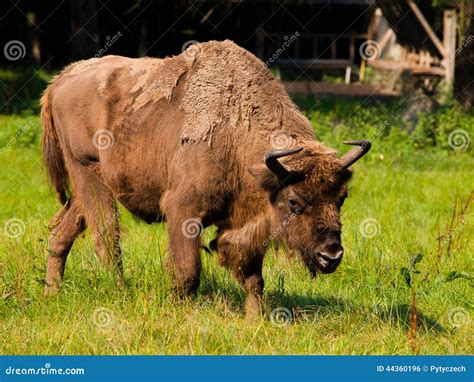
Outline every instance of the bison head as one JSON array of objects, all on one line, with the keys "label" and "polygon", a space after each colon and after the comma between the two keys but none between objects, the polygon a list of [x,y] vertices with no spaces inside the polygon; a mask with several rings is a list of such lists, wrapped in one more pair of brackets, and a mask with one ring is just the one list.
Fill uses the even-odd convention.
[{"label": "bison head", "polygon": [[272,227],[271,238],[286,241],[290,248],[297,250],[313,276],[316,272],[333,273],[340,263],[344,252],[341,240],[340,210],[347,195],[347,182],[351,179],[352,172],[349,167],[368,152],[371,146],[369,141],[351,141],[343,143],[357,146],[340,158],[336,157],[336,152],[316,142],[305,143],[302,147],[286,150],[273,151],[266,153],[264,163],[250,168],[251,174],[257,177],[261,186],[268,192],[272,213]]}]

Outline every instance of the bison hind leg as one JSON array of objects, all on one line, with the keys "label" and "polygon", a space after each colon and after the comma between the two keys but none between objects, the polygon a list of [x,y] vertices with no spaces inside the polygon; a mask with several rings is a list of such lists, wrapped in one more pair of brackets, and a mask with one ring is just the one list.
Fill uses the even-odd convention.
[{"label": "bison hind leg", "polygon": [[96,195],[86,209],[87,222],[91,229],[96,252],[102,265],[113,273],[117,278],[119,285],[123,285],[123,269],[120,244],[120,234],[119,217],[120,213],[117,208],[115,200],[110,192],[104,188],[101,191],[101,193]]},{"label": "bison hind leg", "polygon": [[65,206],[59,211],[54,216],[50,223],[51,229],[48,246],[47,272],[46,276],[45,295],[50,295],[56,293],[59,289],[62,282],[67,257],[75,239],[85,228],[85,220],[79,205],[74,198],[71,202],[67,202]]},{"label": "bison hind leg", "polygon": [[110,190],[106,187],[101,178],[88,168],[79,163],[74,163],[70,166],[69,170],[73,186],[73,194],[80,200],[81,208],[84,214],[88,228],[90,228],[97,254],[102,265],[112,272],[116,276],[119,285],[123,285],[123,275],[120,244],[119,212],[117,208],[115,198]]}]

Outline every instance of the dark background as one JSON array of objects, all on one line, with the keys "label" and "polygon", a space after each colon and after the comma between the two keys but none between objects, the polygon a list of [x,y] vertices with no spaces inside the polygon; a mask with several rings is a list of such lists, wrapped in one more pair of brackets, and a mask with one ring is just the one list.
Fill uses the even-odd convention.
[{"label": "dark background", "polygon": [[[397,31],[397,37],[402,43],[436,52],[426,35],[412,25],[419,25],[410,14],[406,14],[406,0],[284,0],[220,1],[106,0],[3,0],[0,4],[0,48],[12,40],[22,41],[26,49],[25,57],[16,61],[9,61],[4,54],[0,54],[0,67],[16,72],[16,76],[0,76],[1,98],[7,100],[39,70],[54,72],[71,62],[97,55],[114,54],[135,57],[145,56],[162,57],[181,53],[183,45],[192,40],[201,41],[231,39],[265,61],[281,47],[284,39],[298,31],[302,36],[282,54],[280,59],[328,59],[332,53],[344,58],[348,51],[347,40],[338,37],[331,52],[332,40],[320,39],[316,49],[305,36],[311,35],[334,34],[338,36],[349,33],[358,34],[366,33],[371,17],[378,6],[394,19],[389,21]],[[473,1],[419,0],[417,4],[440,38],[442,34],[441,20],[443,9],[450,7],[456,8],[462,16],[458,45],[462,38],[474,34],[472,18]],[[472,106],[474,95],[473,80],[474,44],[469,44],[456,58],[455,94],[464,105]],[[39,79],[34,77],[27,85],[33,87],[33,92],[45,84],[33,85]],[[364,40],[359,38],[356,42],[356,52]],[[295,67],[296,77],[301,77],[301,68]],[[360,56],[356,53],[355,64],[360,63]]]}]

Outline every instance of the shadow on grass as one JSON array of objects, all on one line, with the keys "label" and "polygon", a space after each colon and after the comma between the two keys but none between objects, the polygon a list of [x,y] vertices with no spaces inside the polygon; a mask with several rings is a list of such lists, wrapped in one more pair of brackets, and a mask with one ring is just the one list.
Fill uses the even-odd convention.
[{"label": "shadow on grass", "polygon": [[207,269],[203,269],[201,273],[201,280],[198,295],[210,299],[215,299],[220,298],[228,302],[232,310],[243,313],[245,308],[245,293],[235,280],[223,269],[218,271]]},{"label": "shadow on grass", "polygon": [[[406,330],[410,328],[410,306],[406,304],[400,304],[386,308],[379,305],[369,306],[336,297],[310,296],[291,293],[282,293],[274,290],[265,292],[264,300],[270,312],[277,308],[283,307],[291,311],[293,317],[296,322],[321,320],[334,315],[351,314],[357,314],[377,318],[394,326],[399,326]],[[232,309],[238,312],[244,313],[245,305],[245,293],[231,277],[224,277],[222,273],[208,272],[203,272],[201,285],[198,294],[206,298],[224,298]],[[438,333],[447,331],[435,318],[429,316],[418,310],[417,315],[417,327],[420,332],[425,333],[432,332]]]},{"label": "shadow on grass", "polygon": [[[391,325],[401,327],[407,331],[410,326],[410,306],[406,304],[400,304],[386,308],[379,305],[370,306],[337,297],[315,296],[302,295],[294,293],[282,293],[276,290],[270,290],[265,293],[264,300],[268,314],[277,308],[285,308],[290,311],[295,322],[315,322],[329,318],[344,315],[357,314],[364,317],[378,319]],[[212,304],[219,299],[226,301],[230,309],[243,315],[245,311],[245,293],[226,271],[215,272],[204,268],[201,277],[201,284],[197,295],[189,298],[196,303],[205,305]],[[159,301],[171,296],[177,296],[177,292],[169,289],[172,281],[156,285],[151,281],[155,278],[150,276],[145,279],[150,280],[145,289],[141,278],[126,279],[126,288],[132,297],[136,297],[137,291],[149,290],[159,294]],[[417,310],[417,329],[423,333],[433,332],[437,333],[446,332],[445,328],[435,319]],[[94,282],[99,295],[113,289],[110,281],[106,276],[104,282],[98,285]],[[163,272],[156,272],[153,276],[163,277]],[[176,301],[183,301],[179,297]]]},{"label": "shadow on grass", "polygon": [[[281,307],[291,310],[294,321],[314,321],[321,320],[328,316],[335,315],[358,313],[362,315],[375,317],[394,326],[399,326],[406,330],[410,328],[410,306],[405,304],[399,304],[386,309],[379,306],[366,306],[362,304],[355,304],[345,299],[333,297],[324,297],[320,296],[316,297],[303,296],[296,294],[292,294],[268,293],[266,299],[272,310]],[[435,319],[417,310],[417,327],[419,331],[425,333],[432,332],[439,333],[444,332],[447,330]]]},{"label": "shadow on grass", "polygon": [[[383,320],[390,323],[395,324],[401,325],[407,330],[409,329],[410,321],[410,306],[405,304],[399,304],[389,310],[385,310],[379,313],[379,317]],[[432,331],[436,333],[446,332],[446,329],[435,319],[431,317],[426,315],[418,310],[417,313],[417,328],[424,332],[428,332]]]}]

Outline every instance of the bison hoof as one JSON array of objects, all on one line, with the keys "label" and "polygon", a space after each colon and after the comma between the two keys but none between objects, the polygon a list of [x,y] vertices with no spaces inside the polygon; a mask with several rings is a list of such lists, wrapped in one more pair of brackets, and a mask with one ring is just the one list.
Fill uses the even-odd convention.
[{"label": "bison hoof", "polygon": [[263,308],[263,304],[260,296],[256,296],[256,295],[251,294],[247,296],[245,304],[245,316],[246,320],[253,321],[261,320],[263,317],[264,310]]},{"label": "bison hoof", "polygon": [[46,284],[45,287],[44,292],[44,296],[47,297],[53,296],[58,294],[60,290],[60,287],[58,283],[56,282],[52,283],[54,284]]},{"label": "bison hoof", "polygon": [[193,296],[197,294],[197,291],[199,287],[199,280],[191,280],[188,282],[184,283],[180,283],[180,285],[175,285],[174,289],[175,289],[178,295],[182,298],[192,297]]}]

